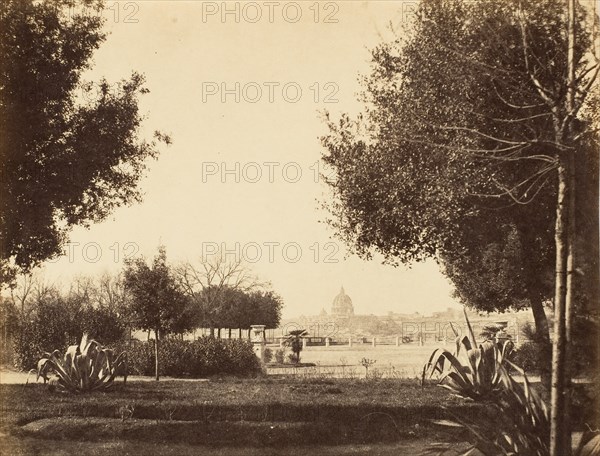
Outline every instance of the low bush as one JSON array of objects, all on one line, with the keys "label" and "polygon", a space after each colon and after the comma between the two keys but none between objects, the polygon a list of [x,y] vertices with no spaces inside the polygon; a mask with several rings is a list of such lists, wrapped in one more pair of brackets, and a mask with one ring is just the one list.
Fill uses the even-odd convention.
[{"label": "low bush", "polygon": [[275,355],[275,361],[280,364],[283,364],[285,361],[285,349],[283,348],[279,348],[281,349],[276,350]]},{"label": "low bush", "polygon": [[[238,339],[224,340],[211,337],[203,337],[193,341],[186,341],[176,338],[167,337],[161,341],[159,348],[159,374],[164,376],[179,377],[192,377],[197,378],[218,375],[252,376],[261,372],[261,365],[254,353],[250,342]],[[127,349],[130,374],[147,376],[154,375],[154,340],[148,341],[134,341]]]},{"label": "low bush", "polygon": [[107,308],[87,306],[75,300],[56,296],[51,296],[36,303],[35,311],[28,313],[18,312],[14,324],[12,341],[13,345],[13,363],[15,367],[24,370],[35,369],[37,360],[45,353],[53,350],[57,347],[69,346],[78,343],[82,333],[87,333],[90,337],[104,344],[112,344],[122,339],[124,334],[124,325],[121,317]]},{"label": "low bush", "polygon": [[273,357],[273,352],[270,348],[266,347],[264,351],[264,359],[265,363],[269,363],[272,361]]},{"label": "low bush", "polygon": [[544,366],[542,359],[542,350],[545,348],[538,342],[529,341],[523,343],[517,348],[514,351],[511,356],[511,361],[528,373],[539,373]]}]

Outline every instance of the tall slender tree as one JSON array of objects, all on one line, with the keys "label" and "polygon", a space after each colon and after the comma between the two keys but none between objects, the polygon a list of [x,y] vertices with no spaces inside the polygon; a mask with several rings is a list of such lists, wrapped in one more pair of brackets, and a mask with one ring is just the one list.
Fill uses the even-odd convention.
[{"label": "tall slender tree", "polygon": [[[183,330],[181,317],[186,309],[186,298],[177,283],[167,262],[165,247],[161,247],[150,265],[142,258],[131,259],[127,261],[123,275],[125,288],[129,296],[129,302],[131,317],[134,327],[148,331],[153,331],[155,336],[155,379],[159,381],[159,347],[161,338],[170,332]],[[193,323],[188,320],[189,324]]]}]

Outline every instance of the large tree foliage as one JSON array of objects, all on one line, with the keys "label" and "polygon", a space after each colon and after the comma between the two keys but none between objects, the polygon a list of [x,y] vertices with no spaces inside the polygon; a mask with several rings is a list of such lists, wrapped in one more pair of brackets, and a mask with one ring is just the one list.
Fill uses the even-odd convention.
[{"label": "large tree foliage", "polygon": [[[265,285],[250,270],[242,258],[230,256],[223,252],[218,251],[211,254],[204,255],[198,263],[186,262],[176,268],[177,280],[195,308],[196,322],[197,327],[210,328],[212,336],[216,328],[248,328],[247,320],[251,318],[255,312],[251,310],[252,304],[247,294]],[[235,324],[245,326],[231,326]]]},{"label": "large tree foliage", "polygon": [[272,291],[255,290],[250,292],[246,292],[232,287],[227,287],[222,294],[222,301],[215,310],[213,322],[216,322],[216,326],[220,328],[228,328],[231,335],[231,329],[238,329],[240,338],[242,329],[248,330],[248,338],[250,335],[250,327],[253,325],[265,325],[266,329],[274,329],[278,327],[281,319],[281,310],[283,306],[283,302],[281,297]]},{"label": "large tree foliage", "polygon": [[124,285],[128,294],[129,308],[132,323],[135,328],[155,332],[155,362],[156,380],[159,380],[159,344],[162,337],[171,332],[180,332],[192,328],[193,320],[181,318],[186,315],[187,300],[174,277],[171,269],[167,262],[165,250],[162,246],[150,265],[142,258],[127,261],[123,276]]},{"label": "large tree foliage", "polygon": [[465,2],[454,0],[422,0],[407,39],[379,46],[374,52],[374,72],[365,80],[368,108],[364,124],[343,117],[339,123],[330,122],[331,134],[323,139],[328,152],[324,159],[337,173],[329,181],[337,198],[331,207],[338,233],[361,254],[368,256],[376,249],[391,262],[408,262],[434,256],[444,263],[464,301],[486,308],[505,308],[528,298],[533,307],[536,296],[551,297],[549,274],[554,277],[555,339],[552,399],[552,454],[567,454],[567,430],[559,421],[567,415],[559,402],[565,399],[566,345],[562,341],[572,339],[571,320],[575,312],[575,282],[580,274],[597,277],[597,260],[574,262],[581,250],[577,248],[576,236],[597,223],[597,217],[587,226],[580,221],[583,208],[589,209],[596,190],[586,193],[597,180],[597,132],[590,126],[593,110],[584,107],[600,68],[589,33],[591,21],[573,1],[546,0],[538,2],[504,0]]},{"label": "large tree foliage", "polygon": [[[418,261],[430,256],[442,261],[462,300],[482,310],[502,310],[523,305],[526,301],[536,305],[536,324],[544,326],[543,301],[552,297],[554,254],[553,236],[555,188],[550,177],[557,164],[547,147],[554,142],[551,117],[531,86],[524,62],[516,2],[423,2],[410,37],[381,45],[373,51],[373,73],[364,79],[364,98],[368,108],[364,123],[344,117],[338,122],[329,122],[331,134],[323,139],[328,151],[323,160],[337,171],[330,183],[337,199],[329,206],[339,235],[365,257],[377,249],[390,263]],[[549,64],[543,81],[559,79],[566,69],[565,53],[556,52],[564,43],[560,3],[555,1],[528,5],[528,33],[536,58]],[[522,204],[535,197],[536,205]]]},{"label": "large tree foliage", "polygon": [[[139,138],[139,129],[142,117],[138,109],[138,97],[148,91],[144,86],[144,77],[137,73],[113,86],[104,79],[95,84],[99,87],[97,96],[89,97],[92,85],[82,82],[82,73],[92,65],[92,55],[105,39],[102,14],[70,14],[69,7],[80,3],[98,12],[103,6],[103,1],[52,0],[41,2],[30,0],[7,0],[0,3],[0,128],[0,259],[3,275],[9,262],[25,270],[59,254],[72,225],[86,225],[103,219],[116,207],[138,201],[141,196],[136,187],[144,171],[146,158],[157,156],[156,141],[147,142]],[[157,132],[156,139],[169,142],[169,138]]]}]

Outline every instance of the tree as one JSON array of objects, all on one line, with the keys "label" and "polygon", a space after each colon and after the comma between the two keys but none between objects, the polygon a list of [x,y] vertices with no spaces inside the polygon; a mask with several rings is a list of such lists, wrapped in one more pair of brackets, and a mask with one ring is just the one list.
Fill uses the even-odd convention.
[{"label": "tree", "polygon": [[251,309],[248,294],[243,291],[227,286],[222,291],[222,303],[218,304],[219,311],[217,317],[218,321],[217,326],[229,329],[229,336],[231,339],[231,329],[238,328],[238,337],[241,338],[241,328],[247,328]]},{"label": "tree", "polygon": [[82,333],[86,333],[90,339],[94,339],[104,344],[111,344],[124,338],[126,326],[125,310],[123,302],[116,303],[113,295],[113,302],[106,302],[105,297],[106,289],[103,290],[103,286],[111,286],[110,276],[105,275],[100,278],[100,284],[91,277],[80,276],[74,279],[71,283],[69,291],[65,294],[61,293],[65,301],[69,303],[69,308],[75,313],[74,317],[78,320],[78,324],[81,328],[76,338],[80,338]]},{"label": "tree", "polygon": [[[213,288],[205,289],[204,293],[215,293],[217,298],[211,301],[207,300],[203,302],[205,308],[204,315],[210,314],[210,321],[218,328],[217,335],[220,339],[220,328],[229,328],[229,336],[231,339],[231,330],[237,328],[240,339],[242,329],[248,330],[248,337],[250,337],[250,327],[255,324],[264,324],[267,330],[277,328],[280,322],[283,303],[281,297],[272,291],[255,290],[248,292],[227,285],[218,291]],[[207,308],[210,302],[212,307]]]},{"label": "tree", "polygon": [[255,291],[250,293],[250,300],[256,302],[257,312],[251,316],[249,327],[250,325],[257,324],[265,325],[265,329],[274,329],[279,326],[281,319],[281,312],[283,305],[283,300],[279,295],[272,291]]},{"label": "tree", "polygon": [[303,337],[308,335],[307,330],[301,329],[295,330],[290,331],[288,337],[285,342],[286,345],[290,346],[293,353],[295,362],[298,363],[300,362],[300,354],[303,348],[303,344],[302,339]]},{"label": "tree", "polygon": [[[364,81],[366,86],[367,118],[356,123],[344,115],[338,124],[329,122],[331,133],[323,141],[329,152],[323,159],[337,172],[329,181],[337,198],[330,206],[338,233],[360,254],[369,258],[373,250],[383,253],[388,261],[409,263],[431,256],[446,264],[464,296],[471,293],[459,280],[468,276],[472,263],[484,265],[484,275],[495,270],[492,259],[507,258],[507,263],[528,271],[517,278],[527,292],[529,279],[543,293],[548,269],[555,275],[554,307],[555,313],[554,360],[552,394],[552,455],[569,454],[566,398],[567,393],[565,340],[570,341],[575,276],[577,175],[587,157],[597,164],[597,136],[585,107],[600,67],[586,29],[586,14],[571,1],[567,10],[563,1],[519,2],[504,0],[470,2],[431,0],[421,2],[407,40],[382,45],[374,51],[374,73]],[[525,252],[538,243],[544,247],[538,269]],[[492,247],[505,244],[502,239],[510,242],[510,252]],[[492,238],[484,229],[495,224],[502,229],[492,229]],[[548,235],[554,235],[553,245],[548,245]],[[476,251],[477,246],[486,248],[483,254]],[[521,296],[509,296],[519,302]]]},{"label": "tree", "polygon": [[181,316],[186,308],[186,298],[177,283],[167,262],[165,247],[160,247],[150,266],[142,257],[127,261],[123,275],[125,288],[129,296],[130,313],[135,328],[154,332],[155,338],[155,379],[159,381],[159,346],[161,338],[165,335],[176,330],[181,331]]},{"label": "tree", "polygon": [[[155,140],[148,142],[139,138],[139,129],[142,119],[138,106],[139,96],[148,92],[144,85],[144,77],[137,73],[113,86],[103,79],[97,83],[98,96],[91,96],[93,85],[81,80],[82,73],[92,66],[92,56],[107,36],[102,30],[102,0],[51,0],[43,2],[32,0],[9,0],[0,3],[0,60],[4,63],[0,76],[0,274],[5,284],[13,278],[15,269],[26,271],[46,260],[59,255],[73,225],[86,225],[102,220],[119,206],[139,201],[142,195],[136,187],[146,167],[145,159],[158,156],[157,141],[170,142],[169,136],[155,132]],[[69,8],[78,3],[99,14],[70,14]]]},{"label": "tree", "polygon": [[12,302],[8,299],[0,297],[0,363],[8,364],[13,360],[9,359],[13,351],[10,349],[11,341],[16,334],[16,330],[18,326],[18,311]]},{"label": "tree", "polygon": [[246,293],[264,285],[249,269],[243,260],[237,257],[231,258],[224,252],[219,251],[201,258],[198,265],[186,262],[177,267],[176,272],[177,280],[184,291],[196,308],[199,319],[198,324],[210,328],[213,337],[215,328],[227,326],[218,326],[230,319],[225,316],[226,311],[223,306],[228,307],[226,296],[233,290],[241,291]]},{"label": "tree", "polygon": [[[64,290],[59,284],[48,284],[40,274],[21,274],[12,289],[12,307],[15,311],[14,316],[14,324],[9,328],[16,353],[15,362],[21,368],[29,369],[34,366],[37,359],[44,351],[51,351],[59,347],[72,344],[81,339],[83,333],[87,333],[89,337],[108,344],[121,340],[124,335],[127,323],[124,312],[123,303],[106,303],[102,289],[92,277],[77,277],[72,281],[68,290]],[[101,283],[105,283],[110,276],[103,276]]]}]

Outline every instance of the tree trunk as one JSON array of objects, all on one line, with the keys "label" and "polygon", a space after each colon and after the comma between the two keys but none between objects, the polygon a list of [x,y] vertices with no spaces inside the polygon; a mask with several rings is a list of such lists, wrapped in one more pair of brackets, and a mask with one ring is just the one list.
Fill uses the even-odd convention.
[{"label": "tree trunk", "polygon": [[[570,150],[567,158],[564,151],[559,155],[557,216],[555,236],[556,254],[555,326],[553,345],[552,374],[550,456],[569,456],[571,453],[570,400],[570,391],[569,354],[571,338],[571,323],[573,311],[573,279],[575,211],[575,163],[574,150]],[[567,0],[567,78],[566,110],[568,117],[573,112],[575,105],[575,91],[576,87],[575,70],[575,0]],[[570,139],[573,133],[570,121],[562,133]]]},{"label": "tree trunk", "polygon": [[573,345],[572,330],[575,302],[574,295],[576,290],[575,285],[576,258],[575,253],[576,213],[576,200],[575,157],[574,152],[570,152],[569,156],[568,191],[568,222],[567,245],[568,252],[566,266],[565,317],[565,347],[566,351],[565,358],[565,408],[564,413],[566,417],[566,427],[567,433],[565,437],[566,441],[565,444],[570,451],[572,447],[571,434],[571,417],[572,359]]},{"label": "tree trunk", "polygon": [[538,360],[540,367],[540,372],[541,382],[546,391],[550,391],[551,385],[551,343],[549,333],[549,329],[548,320],[544,309],[542,297],[539,293],[532,293],[529,299],[535,323],[536,339],[534,342],[539,346],[538,355]]},{"label": "tree trunk", "polygon": [[240,328],[238,328],[238,338],[241,339],[242,337],[242,329]]},{"label": "tree trunk", "polygon": [[568,244],[567,239],[567,216],[568,209],[566,202],[568,188],[567,175],[564,160],[560,157],[558,172],[558,186],[556,224],[555,229],[556,261],[555,295],[554,300],[554,330],[552,360],[551,403],[551,412],[550,421],[551,427],[550,450],[550,456],[565,456],[571,453],[566,445],[567,443],[566,435],[569,431],[567,417],[565,413],[566,387],[565,381],[566,367],[566,342],[565,338],[566,310],[566,261]]},{"label": "tree trunk", "polygon": [[230,328],[228,328],[228,339],[231,339],[232,337],[232,329]]},{"label": "tree trunk", "polygon": [[546,342],[550,342],[549,331],[549,327],[547,317],[544,309],[542,297],[537,293],[532,295],[529,299],[535,323],[536,333],[540,339]]},{"label": "tree trunk", "polygon": [[221,328],[218,328],[217,333],[218,340],[219,339],[221,339]]},{"label": "tree trunk", "polygon": [[214,327],[211,326],[210,329],[210,337],[213,338],[215,337],[215,331]]},{"label": "tree trunk", "polygon": [[155,380],[159,382],[159,330],[155,328]]}]

